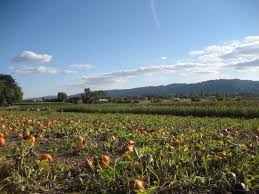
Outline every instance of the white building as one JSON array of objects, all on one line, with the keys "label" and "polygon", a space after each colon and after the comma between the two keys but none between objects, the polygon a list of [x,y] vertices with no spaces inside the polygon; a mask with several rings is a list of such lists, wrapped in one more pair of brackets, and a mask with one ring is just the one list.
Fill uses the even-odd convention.
[{"label": "white building", "polygon": [[108,103],[108,99],[98,99],[98,102],[101,103]]}]

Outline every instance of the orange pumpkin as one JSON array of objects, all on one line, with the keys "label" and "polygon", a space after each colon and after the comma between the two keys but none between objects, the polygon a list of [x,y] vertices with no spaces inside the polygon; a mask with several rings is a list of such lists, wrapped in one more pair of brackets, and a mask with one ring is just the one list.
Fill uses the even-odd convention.
[{"label": "orange pumpkin", "polygon": [[0,146],[3,146],[5,143],[5,139],[2,137],[0,137]]},{"label": "orange pumpkin", "polygon": [[132,152],[134,149],[134,145],[131,145],[127,144],[123,146],[122,149],[123,153],[130,152]]},{"label": "orange pumpkin", "polygon": [[130,185],[132,189],[136,190],[138,192],[144,192],[145,190],[145,183],[141,180],[136,179],[132,179],[129,181],[129,185]]},{"label": "orange pumpkin", "polygon": [[53,160],[52,156],[50,154],[44,153],[46,154],[41,154],[40,157],[41,160],[48,160],[50,162],[54,161]]},{"label": "orange pumpkin", "polygon": [[85,141],[84,140],[84,136],[83,138],[80,134],[78,137],[78,140],[81,142]]},{"label": "orange pumpkin", "polygon": [[30,143],[30,144],[34,146],[36,141],[36,138],[34,136],[30,135],[27,139]]},{"label": "orange pumpkin", "polygon": [[101,160],[106,163],[109,164],[110,162],[110,157],[106,155],[101,155]]},{"label": "orange pumpkin", "polygon": [[0,134],[0,139],[2,137],[3,139],[4,135],[1,131]]},{"label": "orange pumpkin", "polygon": [[106,155],[101,155],[99,159],[99,162],[98,163],[101,168],[106,168],[110,167],[110,157]]}]

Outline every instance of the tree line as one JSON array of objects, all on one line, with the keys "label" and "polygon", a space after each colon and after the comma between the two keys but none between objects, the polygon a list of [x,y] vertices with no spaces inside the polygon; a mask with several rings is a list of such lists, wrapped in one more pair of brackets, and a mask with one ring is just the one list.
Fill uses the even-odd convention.
[{"label": "tree line", "polygon": [[90,88],[85,88],[83,94],[75,96],[72,96],[68,97],[68,95],[64,92],[58,92],[57,97],[57,98],[48,99],[46,98],[41,99],[46,102],[63,102],[78,103],[82,102],[83,103],[96,103],[100,100],[98,99],[107,99],[109,98],[104,91],[91,91]]}]

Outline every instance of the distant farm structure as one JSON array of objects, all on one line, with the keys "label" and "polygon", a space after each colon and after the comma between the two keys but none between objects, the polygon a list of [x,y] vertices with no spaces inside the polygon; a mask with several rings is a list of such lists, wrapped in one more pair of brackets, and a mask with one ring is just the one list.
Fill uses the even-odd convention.
[{"label": "distant farm structure", "polygon": [[108,99],[102,98],[97,100],[99,101],[97,102],[102,103],[108,103],[110,101]]}]

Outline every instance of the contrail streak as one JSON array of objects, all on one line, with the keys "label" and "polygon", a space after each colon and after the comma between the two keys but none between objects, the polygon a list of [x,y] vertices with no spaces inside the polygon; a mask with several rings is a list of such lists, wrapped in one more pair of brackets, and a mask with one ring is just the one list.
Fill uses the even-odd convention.
[{"label": "contrail streak", "polygon": [[160,22],[157,16],[155,5],[155,0],[150,0],[150,7],[153,19],[157,28],[160,29]]}]

